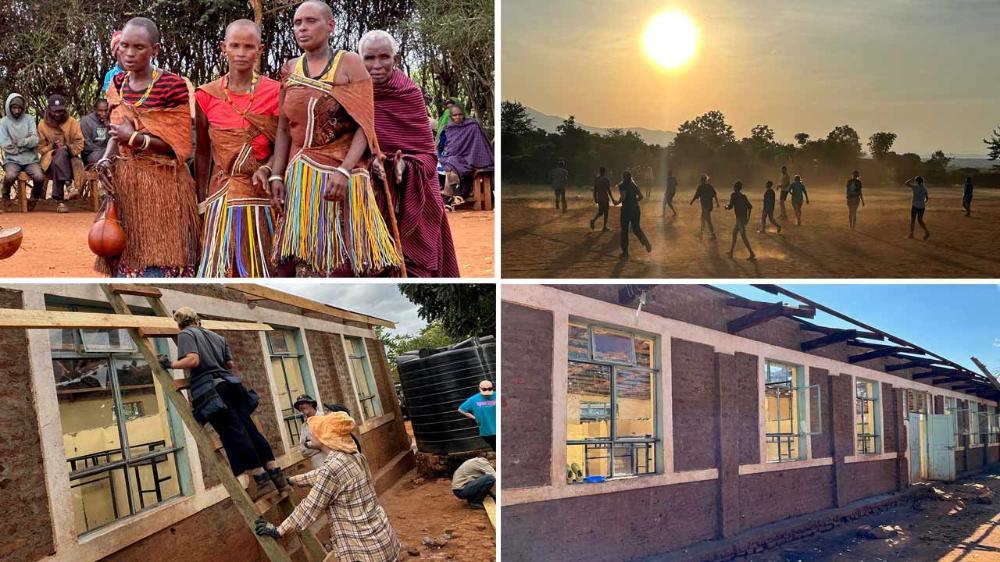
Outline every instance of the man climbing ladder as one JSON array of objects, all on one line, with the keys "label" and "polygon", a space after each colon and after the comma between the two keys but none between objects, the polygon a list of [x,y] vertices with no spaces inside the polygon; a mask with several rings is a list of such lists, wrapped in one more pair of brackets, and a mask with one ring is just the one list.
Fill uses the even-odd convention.
[{"label": "man climbing ladder", "polygon": [[[128,328],[128,332],[148,364],[157,383],[193,437],[200,450],[217,452],[224,447],[215,444],[192,410],[192,406],[180,391],[191,388],[187,380],[174,380],[161,364],[152,342],[147,338],[173,336],[178,330]],[[225,462],[217,455],[206,455],[208,464],[216,473],[231,498],[234,505],[249,529],[253,529],[255,520],[277,506],[285,517],[294,509],[288,491],[267,490],[255,503]],[[290,551],[272,537],[254,534],[268,559],[273,562],[291,562],[290,554],[297,547],[304,548],[309,562],[321,562],[327,554],[315,536],[308,529],[299,532],[297,541],[289,545]],[[154,287],[101,284],[101,289],[118,315],[133,315],[122,295],[146,296],[156,316],[171,318],[170,314],[160,299],[162,293]],[[269,326],[261,324],[234,323],[241,329],[271,330]]]},{"label": "man climbing ladder", "polygon": [[170,361],[166,355],[160,356],[160,365],[167,369],[188,369],[194,418],[202,423],[210,423],[220,437],[233,473],[237,475],[249,473],[254,486],[249,496],[255,501],[276,488],[284,492],[291,489],[276,461],[271,447],[250,416],[260,402],[257,394],[244,388],[241,379],[232,373],[233,362],[227,341],[219,335],[202,327],[197,312],[187,306],[175,311],[173,317],[181,331],[177,338],[177,361]]}]

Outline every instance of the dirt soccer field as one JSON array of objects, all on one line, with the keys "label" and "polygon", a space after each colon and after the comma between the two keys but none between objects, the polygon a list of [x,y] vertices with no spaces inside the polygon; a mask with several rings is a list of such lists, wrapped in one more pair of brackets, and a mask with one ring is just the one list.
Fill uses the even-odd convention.
[{"label": "dirt soccer field", "polygon": [[[0,277],[100,277],[93,269],[94,257],[87,245],[87,235],[95,214],[78,207],[72,207],[72,212],[65,214],[55,214],[55,204],[47,200],[30,213],[9,212],[0,214],[0,225],[11,227],[18,226],[23,229],[24,239],[19,252],[7,260],[0,261]],[[494,213],[490,211],[460,211],[448,214],[462,277],[492,277],[494,270]]]},{"label": "dirt soccer field", "polygon": [[[743,189],[754,205],[748,236],[758,259],[750,261],[741,240],[737,244],[734,260],[727,256],[735,220],[732,212],[717,208],[712,214],[718,240],[712,241],[707,234],[699,240],[700,203],[689,205],[694,189],[680,189],[673,202],[679,216],[661,218],[662,188],[642,203],[642,227],[653,247],[650,254],[632,236],[629,261],[620,260],[619,208],[612,207],[608,225],[612,232],[602,232],[600,223],[593,232],[588,225],[597,209],[589,189],[576,188],[568,192],[568,213],[556,212],[550,187],[505,185],[501,231],[503,278],[990,278],[1000,277],[1000,252],[996,249],[1000,234],[1000,190],[976,190],[972,217],[965,217],[961,204],[961,188],[931,188],[925,221],[932,234],[926,242],[918,225],[915,240],[908,239],[911,193],[906,187],[865,187],[866,206],[859,209],[857,230],[850,231],[842,186],[821,189],[808,185],[811,204],[803,206],[803,226],[796,226],[789,200],[787,220],[778,219],[784,228],[779,236],[772,225],[769,235],[757,233],[762,205],[762,186]],[[730,187],[716,186],[723,208],[729,199]]]}]

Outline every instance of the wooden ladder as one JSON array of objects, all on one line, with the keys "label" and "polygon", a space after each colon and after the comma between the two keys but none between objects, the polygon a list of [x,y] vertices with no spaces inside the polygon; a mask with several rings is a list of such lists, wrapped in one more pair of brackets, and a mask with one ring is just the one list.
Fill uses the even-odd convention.
[{"label": "wooden ladder", "polygon": [[[177,330],[138,328],[126,328],[149,366],[166,399],[170,402],[193,437],[199,450],[214,452],[206,456],[208,463],[218,476],[239,513],[271,562],[291,562],[291,554],[303,548],[308,562],[321,562],[327,555],[321,543],[308,528],[290,541],[287,549],[277,540],[269,536],[258,536],[254,531],[256,519],[278,506],[284,518],[290,515],[294,507],[289,492],[273,491],[254,502],[231,470],[223,455],[221,442],[214,433],[210,433],[194,417],[190,403],[181,391],[190,388],[187,379],[176,380],[160,365],[154,345],[148,338],[176,336]],[[133,314],[122,296],[127,295],[146,297],[157,317],[173,317],[161,301],[162,293],[156,287],[139,285],[100,284],[101,288],[117,314],[124,315]]]}]

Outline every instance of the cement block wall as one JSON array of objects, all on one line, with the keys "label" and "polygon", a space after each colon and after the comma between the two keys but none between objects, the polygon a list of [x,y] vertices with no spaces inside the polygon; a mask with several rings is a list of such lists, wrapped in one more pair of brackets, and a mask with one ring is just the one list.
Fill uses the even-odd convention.
[{"label": "cement block wall", "polygon": [[[822,387],[822,434],[809,437],[813,459],[831,458],[833,464],[739,475],[740,465],[760,464],[757,356],[745,353],[728,354],[675,335],[670,340],[671,374],[670,400],[673,410],[673,459],[675,472],[717,468],[719,479],[504,505],[502,545],[505,560],[621,560],[674,550],[700,541],[733,537],[770,523],[826,509],[846,506],[857,500],[900,490],[909,485],[902,397],[904,390],[889,383],[881,383],[883,451],[897,458],[847,462],[855,453],[853,407],[855,392],[852,376],[807,366],[810,383]],[[502,354],[503,379],[504,491],[552,485],[552,417],[553,313],[503,301]],[[685,286],[659,286],[652,290],[644,311],[724,331],[726,321],[746,313],[723,305],[726,297],[709,288]],[[797,350],[802,340],[823,335],[804,335],[796,322],[780,319],[740,332],[741,336]],[[617,304],[617,287],[594,285],[562,286],[558,289]],[[852,352],[844,345],[820,348],[816,354],[844,362]],[[983,459],[993,448],[982,448]],[[881,359],[868,362],[869,367],[877,366]],[[648,536],[647,528],[660,530]]]}]

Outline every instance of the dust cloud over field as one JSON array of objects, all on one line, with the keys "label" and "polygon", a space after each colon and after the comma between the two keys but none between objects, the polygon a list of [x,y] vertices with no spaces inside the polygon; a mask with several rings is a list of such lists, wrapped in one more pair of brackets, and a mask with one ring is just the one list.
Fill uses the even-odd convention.
[{"label": "dust cloud over field", "polygon": [[[569,209],[565,214],[555,211],[552,190],[545,186],[504,185],[502,205],[502,276],[517,278],[1000,278],[1000,190],[979,189],[975,192],[972,217],[963,216],[961,187],[930,188],[925,221],[932,235],[928,241],[921,240],[922,232],[917,225],[916,239],[909,239],[911,191],[903,186],[865,186],[865,206],[859,209],[857,230],[850,231],[843,185],[816,187],[807,183],[811,203],[803,206],[803,225],[796,226],[789,200],[787,220],[777,219],[784,228],[779,236],[772,225],[768,234],[758,233],[764,186],[748,185],[743,190],[754,206],[747,231],[758,260],[750,261],[741,241],[737,243],[734,260],[727,256],[735,220],[733,212],[718,208],[712,214],[718,240],[699,238],[700,204],[688,205],[693,195],[693,186],[682,186],[673,201],[678,217],[661,217],[663,187],[655,187],[651,197],[642,201],[642,227],[654,247],[650,254],[632,237],[628,262],[620,259],[619,207],[611,207],[609,223],[612,232],[591,231],[589,221],[597,211],[589,187],[568,190]],[[727,202],[732,186],[715,185],[723,208]]]}]

